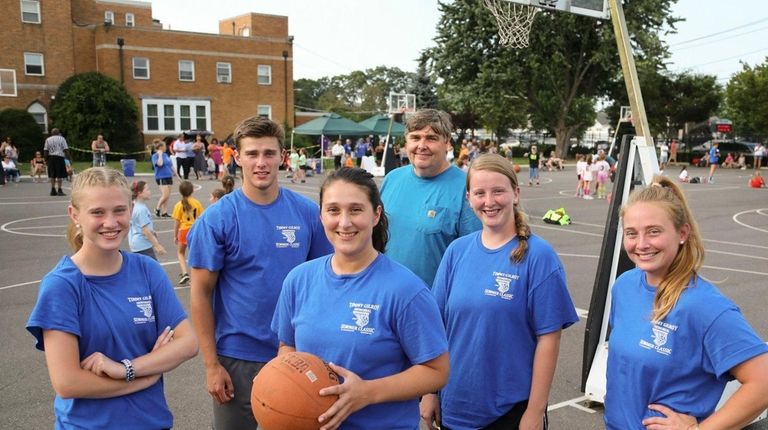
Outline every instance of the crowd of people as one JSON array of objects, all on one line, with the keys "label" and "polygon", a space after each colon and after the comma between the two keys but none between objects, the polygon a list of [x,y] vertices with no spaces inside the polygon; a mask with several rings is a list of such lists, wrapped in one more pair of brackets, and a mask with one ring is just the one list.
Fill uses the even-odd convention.
[{"label": "crowd of people", "polygon": [[[388,173],[380,188],[364,168],[340,166],[323,178],[317,203],[277,183],[286,139],[281,125],[262,117],[246,118],[235,128],[229,157],[242,169],[242,185],[236,189],[234,176],[224,175],[207,209],[194,196],[188,177],[205,145],[200,138],[173,142],[180,171],[174,169],[165,141],[154,141],[152,160],[155,180],[161,194],[152,217],[150,185],[141,180],[130,184],[119,171],[94,166],[75,175],[70,198],[68,237],[75,254],[63,257],[44,279],[27,327],[45,354],[55,398],[56,428],[111,428],[130,422],[137,428],[171,428],[174,422],[163,393],[163,375],[200,352],[211,399],[214,429],[258,429],[249,404],[253,378],[271,358],[293,351],[311,352],[330,362],[343,381],[318,393],[339,398],[318,420],[322,430],[371,428],[416,429],[420,424],[441,429],[544,429],[562,332],[579,320],[567,286],[565,269],[553,247],[532,231],[521,205],[520,182],[512,162],[492,149],[470,156],[471,144],[453,158],[451,117],[445,112],[426,108],[408,117],[403,147],[409,163]],[[621,275],[614,284],[611,306],[605,425],[610,429],[655,428],[729,428],[745,425],[768,406],[768,348],[748,324],[736,306],[699,275],[704,251],[697,225],[680,188],[666,177],[656,177],[651,185],[633,192],[621,211],[624,249],[637,267]],[[170,280],[155,258],[167,252],[157,239],[152,218],[173,217],[181,284],[191,284],[189,318],[176,297]],[[604,153],[579,159],[579,193],[605,196],[604,185],[611,168]],[[722,408],[714,410],[727,379],[737,378],[743,385]],[[49,165],[67,148],[54,140],[45,149]],[[221,151],[222,174],[228,171],[226,150],[212,140],[207,153]],[[168,215],[168,199],[176,177],[180,199]],[[528,153],[529,167],[542,167],[536,147]],[[131,252],[119,250],[127,235]],[[529,173],[529,185],[538,184],[536,173]],[[302,154],[296,153],[297,180]]]}]

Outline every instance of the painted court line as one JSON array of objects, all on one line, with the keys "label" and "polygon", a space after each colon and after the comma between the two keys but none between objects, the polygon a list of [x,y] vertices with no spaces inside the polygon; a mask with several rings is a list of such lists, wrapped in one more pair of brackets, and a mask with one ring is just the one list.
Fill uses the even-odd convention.
[{"label": "painted court line", "polygon": [[[21,283],[0,287],[0,291],[24,286],[37,284],[41,282],[42,279],[38,280]],[[165,266],[174,264],[178,264],[178,260],[174,261],[164,262],[160,263],[161,266]],[[189,286],[182,286],[180,287],[176,287],[173,289],[177,290],[182,289],[189,288]]]},{"label": "painted court line", "polygon": [[590,413],[596,413],[596,411],[592,409],[586,407],[580,404],[581,402],[589,400],[589,396],[582,396],[552,405],[547,408],[548,411],[553,411],[565,407],[573,407],[582,411]]}]

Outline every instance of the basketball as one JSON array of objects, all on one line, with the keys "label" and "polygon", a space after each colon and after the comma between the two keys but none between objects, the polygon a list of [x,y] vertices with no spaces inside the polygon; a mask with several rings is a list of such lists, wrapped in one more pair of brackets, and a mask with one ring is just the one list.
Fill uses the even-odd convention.
[{"label": "basketball", "polygon": [[340,384],[339,378],[329,365],[313,354],[302,352],[293,352],[275,357],[266,364],[253,380],[251,399],[253,413],[260,427],[266,430],[316,430],[320,428],[318,417],[337,401],[338,396],[320,396],[319,391],[323,388]]},{"label": "basketball", "polygon": [[513,169],[515,173],[519,173],[521,169],[520,165],[514,164],[513,167]]}]

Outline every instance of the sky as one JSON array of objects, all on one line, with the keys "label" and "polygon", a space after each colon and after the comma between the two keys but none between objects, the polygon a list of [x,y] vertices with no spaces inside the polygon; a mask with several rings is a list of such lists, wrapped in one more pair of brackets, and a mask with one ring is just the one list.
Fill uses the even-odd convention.
[{"label": "sky", "polygon": [[[294,36],[294,79],[333,76],[383,65],[409,71],[416,71],[416,60],[423,49],[432,46],[440,14],[436,0],[152,0],[153,16],[161,21],[166,29],[218,33],[218,20],[252,12],[289,16],[289,34]],[[740,0],[734,3],[723,0],[679,0],[673,7],[673,14],[687,20],[677,24],[678,33],[664,36],[673,54],[667,69],[674,72],[688,71],[715,75],[724,86],[731,75],[741,69],[740,60],[752,66],[763,63],[768,55],[768,3],[764,0]]]}]

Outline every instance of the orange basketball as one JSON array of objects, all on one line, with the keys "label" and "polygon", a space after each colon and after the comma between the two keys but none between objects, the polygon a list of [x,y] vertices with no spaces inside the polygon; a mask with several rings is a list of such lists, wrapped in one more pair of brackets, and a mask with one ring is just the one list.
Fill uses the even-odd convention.
[{"label": "orange basketball", "polygon": [[260,427],[266,430],[316,430],[321,428],[317,418],[337,400],[339,396],[320,396],[319,391],[323,388],[339,384],[339,378],[329,365],[313,354],[302,352],[292,352],[276,357],[267,363],[253,380],[251,399],[252,410]]},{"label": "orange basketball", "polygon": [[521,169],[520,165],[514,164],[513,167],[513,169],[515,173],[519,173]]}]

